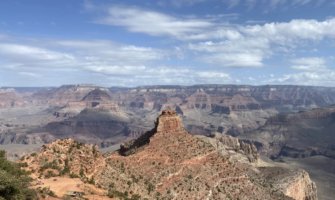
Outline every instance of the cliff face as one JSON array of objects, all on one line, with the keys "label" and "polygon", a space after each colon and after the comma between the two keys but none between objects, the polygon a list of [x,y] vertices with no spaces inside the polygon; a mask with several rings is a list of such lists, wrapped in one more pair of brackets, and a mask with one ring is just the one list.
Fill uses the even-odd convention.
[{"label": "cliff face", "polygon": [[158,119],[156,130],[158,132],[171,132],[171,133],[175,132],[184,131],[184,127],[183,127],[181,119],[178,116],[177,118],[177,113],[173,110],[164,110]]},{"label": "cliff face", "polygon": [[309,175],[306,171],[302,170],[293,177],[288,180],[287,179],[286,185],[285,185],[283,190],[286,195],[296,200],[316,200],[317,198],[317,192],[315,183],[311,181]]},{"label": "cliff face", "polygon": [[321,155],[332,158],[335,158],[335,150],[334,146],[330,141],[335,141],[335,135],[333,134],[335,127],[335,106],[328,106],[330,107],[318,108],[307,111],[295,113],[281,114],[269,118],[265,124],[257,129],[240,135],[241,137],[259,142],[261,154],[276,158],[283,156],[297,158],[303,158],[317,155]]},{"label": "cliff face", "polygon": [[[137,136],[153,128],[153,122],[158,113],[168,107],[175,109],[183,118],[186,129],[193,134],[209,135],[214,132],[225,133],[229,135],[238,136],[260,128],[267,123],[267,119],[283,111],[293,111],[331,104],[335,102],[335,88],[295,86],[256,86],[216,85],[176,86],[154,86],[122,89],[97,87],[92,85],[70,85],[57,88],[43,88],[26,91],[25,96],[16,89],[0,89],[0,107],[12,107],[15,114],[15,108],[19,106],[26,108],[19,112],[28,113],[34,107],[44,106],[44,110],[33,114],[29,117],[32,121],[43,114],[43,123],[32,126],[29,120],[22,122],[21,117],[16,114],[9,121],[17,120],[20,125],[24,126],[25,131],[16,129],[12,132],[25,134],[47,132],[51,137],[60,138],[79,136],[75,139],[85,140],[90,143],[102,144],[104,140],[113,141]],[[112,117],[100,119],[100,115],[112,115]],[[0,113],[0,127],[3,118],[8,118]],[[11,142],[21,141],[23,139],[16,139]],[[90,118],[90,122],[82,118]],[[40,129],[35,127],[43,127]]]},{"label": "cliff face", "polygon": [[249,142],[240,140],[238,138],[223,134],[217,133],[211,137],[207,137],[199,136],[198,137],[205,141],[210,143],[211,144],[220,152],[224,155],[229,155],[231,159],[234,159],[240,161],[238,162],[253,163],[257,163],[259,160],[259,155],[255,146],[255,145]]},{"label": "cliff face", "polygon": [[98,87],[91,85],[66,85],[58,88],[48,89],[50,90],[37,92],[36,93],[32,95],[33,102],[36,104],[42,104],[57,105],[61,106],[65,105],[69,102],[73,102],[82,100],[82,99],[92,91],[96,89]]},{"label": "cliff face", "polygon": [[28,103],[13,89],[1,89],[0,87],[0,108],[6,108],[21,107],[26,106]]},{"label": "cliff face", "polygon": [[266,168],[262,167],[260,170],[263,177],[267,179],[272,186],[277,188],[281,191],[286,195],[296,200],[317,200],[317,191],[315,183],[311,180],[308,173],[304,170],[295,170],[279,167]]},{"label": "cliff face", "polygon": [[210,110],[216,113],[220,111],[225,112],[244,110],[249,110],[266,109],[271,107],[275,107],[281,109],[287,106],[292,106],[292,108],[303,107],[323,106],[335,103],[335,90],[333,88],[298,86],[252,86],[220,85],[199,85],[195,86],[184,87],[180,86],[151,86],[119,90],[115,89],[111,89],[125,105],[133,105],[138,108],[146,108],[143,106],[150,102],[163,106],[172,103],[172,99],[176,102],[182,102],[182,106],[185,109],[193,109]]}]

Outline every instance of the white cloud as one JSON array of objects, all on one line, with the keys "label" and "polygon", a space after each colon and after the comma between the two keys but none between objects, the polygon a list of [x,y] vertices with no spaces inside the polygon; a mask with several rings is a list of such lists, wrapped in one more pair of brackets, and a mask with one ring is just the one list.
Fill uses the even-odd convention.
[{"label": "white cloud", "polygon": [[313,57],[303,57],[305,58],[300,58],[291,60],[292,66],[291,66],[293,69],[305,71],[312,71],[314,72],[327,70],[325,58]]},{"label": "white cloud", "polygon": [[303,85],[307,85],[328,86],[334,86],[335,78],[335,71],[331,70],[326,70],[328,71],[318,72],[303,72],[290,74],[286,74],[278,78],[274,79],[266,80],[266,83],[281,84],[288,84]]},{"label": "white cloud", "polygon": [[36,68],[48,70],[59,70],[61,69],[65,71],[71,70],[80,70],[85,69],[89,66],[93,66],[99,68],[99,66],[126,66],[139,66],[165,58],[165,56],[162,51],[158,49],[128,45],[115,44],[109,41],[90,41],[68,40],[56,41],[44,41],[43,44],[46,47],[40,47],[40,45],[36,43],[23,44],[9,43],[0,43],[0,58],[4,61],[3,65],[10,69],[27,68],[31,69]]},{"label": "white cloud", "polygon": [[112,65],[140,65],[144,63],[150,62],[162,59],[167,56],[163,50],[146,47],[143,47],[131,45],[117,44],[110,41],[102,40],[104,41],[96,40],[91,41],[69,40],[64,41],[59,41],[55,44],[69,49],[78,56],[90,63],[112,63]]},{"label": "white cloud", "polygon": [[220,42],[214,42],[210,41],[197,43],[188,45],[190,50],[195,51],[201,52],[201,54],[198,58],[206,63],[217,66],[226,67],[259,67],[263,66],[263,59],[270,54],[270,48],[269,43],[266,39],[256,38],[252,39],[242,38],[238,40],[227,40]]},{"label": "white cloud", "polygon": [[[114,81],[118,84],[179,84],[214,83],[226,83],[235,81],[225,70],[235,70],[225,68],[256,68],[268,66],[267,61],[278,61],[278,59],[292,58],[298,55],[313,55],[316,45],[335,40],[335,18],[324,20],[314,20],[302,19],[285,22],[251,22],[254,24],[233,24],[229,23],[219,16],[209,16],[197,17],[169,15],[164,13],[133,7],[112,6],[106,8],[104,15],[98,22],[103,24],[122,27],[131,32],[141,33],[153,36],[161,36],[162,40],[169,38],[176,40],[171,43],[164,41],[164,49],[116,43],[108,40],[53,40],[21,39],[0,37],[0,70],[5,68],[16,72],[20,75],[32,77],[42,71],[55,70],[66,72],[94,74]],[[282,62],[290,63],[290,66],[283,66],[283,70],[287,70],[286,75],[264,76],[269,78],[268,83],[315,84],[330,84],[335,71],[327,66],[326,58],[312,57],[303,57]],[[301,0],[290,1],[278,0],[269,1],[272,7],[278,7],[284,5],[300,5],[311,4],[313,1]],[[244,0],[230,0],[230,8],[241,4],[253,7],[266,1]],[[190,67],[169,66],[169,63],[181,63]],[[244,80],[256,81],[253,74],[248,75]],[[97,6],[87,4],[87,9],[96,11]],[[322,45],[319,50],[318,54],[322,53]],[[190,0],[190,4],[199,2]],[[193,64],[202,67],[192,67]],[[294,71],[290,75],[288,71]]]},{"label": "white cloud", "polygon": [[19,76],[20,75],[30,78],[40,78],[41,76],[41,75],[36,73],[28,72],[22,71],[24,72],[19,72]]},{"label": "white cloud", "polygon": [[139,74],[147,70],[147,67],[145,66],[128,66],[122,65],[124,66],[110,65],[92,65],[90,64],[84,67],[84,69],[93,72],[107,75],[120,76],[132,76],[136,74]]},{"label": "white cloud", "polygon": [[224,53],[220,54],[216,54],[204,56],[201,59],[207,63],[218,66],[231,67],[260,67],[263,65],[262,62],[262,56],[260,55],[249,53],[250,54],[244,53],[239,53],[241,54],[235,53]]},{"label": "white cloud", "polygon": [[190,34],[195,33],[210,27],[214,25],[210,22],[205,20],[195,19],[184,19],[178,18],[154,11],[150,11],[132,7],[110,7],[108,10],[108,15],[101,19],[96,22],[108,25],[121,26],[126,28],[132,32],[144,33],[155,36],[163,36],[184,37]]},{"label": "white cloud", "polygon": [[[211,65],[226,67],[257,67],[264,66],[264,60],[279,52],[286,53],[294,50],[304,45],[310,41],[317,42],[328,38],[335,39],[335,18],[322,21],[300,19],[287,22],[278,22],[266,23],[262,25],[243,25],[223,23],[216,20],[202,19],[195,18],[191,19],[180,17],[176,17],[161,13],[132,7],[119,7],[108,7],[108,15],[98,22],[110,25],[115,25],[125,27],[130,31],[144,33],[153,36],[168,36],[181,41],[181,46],[187,42],[191,42],[187,45],[186,49],[194,52],[198,52],[197,56],[198,60]],[[272,0],[271,3],[274,6],[289,3],[282,0]],[[311,2],[304,0],[296,0],[291,4],[298,5],[303,5]],[[246,0],[244,3],[252,7],[258,2],[251,0]],[[239,1],[230,1],[232,6],[242,2]]]},{"label": "white cloud", "polygon": [[37,47],[26,45],[7,43],[0,43],[0,55],[5,56],[6,56],[7,59],[11,59],[15,60],[20,59],[28,61],[40,60],[41,61],[51,61],[68,60],[72,60],[75,58],[74,57],[68,54],[49,50]]},{"label": "white cloud", "polygon": [[[72,83],[79,80],[103,84],[108,83],[114,85],[132,86],[141,84],[195,84],[200,82],[205,83],[227,83],[232,80],[229,75],[220,71],[197,70],[190,67],[164,66],[156,63],[165,59],[167,56],[163,50],[145,47],[130,45],[119,44],[109,41],[91,40],[87,41],[81,40],[50,40],[37,43],[31,43],[35,40],[26,40],[24,44],[10,43],[0,43],[0,59],[2,62],[0,66],[0,70],[8,70],[28,80],[46,79],[45,75],[52,78],[52,80],[47,79],[49,85],[53,85],[55,79],[63,83]],[[96,78],[99,77],[99,80],[86,80],[91,76]],[[70,80],[74,75],[76,80]],[[67,80],[62,80],[65,76]],[[57,74],[63,74],[59,77]]]},{"label": "white cloud", "polygon": [[296,73],[291,73],[282,75],[275,78],[271,76],[270,80],[265,81],[272,83],[286,84],[309,85],[332,86],[334,86],[335,80],[335,70],[332,68],[327,66],[326,58],[316,57],[301,57],[303,58],[298,58],[291,60],[292,65],[291,68],[299,71]]},{"label": "white cloud", "polygon": [[92,72],[105,73],[112,80],[118,80],[117,84],[127,86],[142,84],[140,85],[165,84],[174,84],[187,85],[203,83],[230,83],[233,81],[229,74],[221,72],[215,71],[200,70],[195,70],[190,67],[186,67],[182,66],[178,67],[166,66],[157,66],[153,67],[143,66],[140,68],[130,66],[126,72],[123,67],[117,70],[118,67],[116,67],[112,70],[108,67],[104,70],[93,67],[91,68]]},{"label": "white cloud", "polygon": [[[334,3],[330,0],[207,0],[209,1],[215,1],[222,4],[227,5],[229,9],[231,9],[237,6],[242,6],[248,8],[246,9],[251,9],[256,7],[257,6],[262,6],[269,9],[276,9],[284,7],[293,6],[300,6],[311,5],[316,6],[327,5],[331,5]],[[172,5],[178,7],[187,6],[191,6],[195,4],[199,4],[205,2],[206,0],[172,0],[168,1],[164,0],[160,0],[157,4],[164,6],[168,5]]]},{"label": "white cloud", "polygon": [[268,9],[274,9],[291,6],[303,6],[311,4],[314,6],[319,6],[327,4],[327,5],[331,5],[332,3],[331,1],[323,0],[274,0],[262,0],[264,1],[258,0],[226,0],[222,2],[229,6],[227,7],[229,8],[233,8],[240,5],[240,6],[244,6],[248,8],[249,9],[255,8],[257,6],[262,6]]},{"label": "white cloud", "polygon": [[[293,20],[289,22],[273,23],[267,23],[263,25],[245,25],[247,26],[237,25],[226,26],[220,31],[220,27],[210,33],[209,32],[198,34],[202,36],[197,39],[209,40],[205,42],[194,42],[188,45],[188,48],[193,51],[201,52],[200,60],[207,62],[205,63],[220,65],[224,67],[255,67],[264,66],[264,60],[278,53],[289,53],[301,47],[306,48],[306,45],[310,42],[316,43],[326,39],[335,39],[335,18],[324,20],[325,21],[309,20]],[[231,33],[229,34],[221,34],[223,33]],[[215,40],[216,42],[210,40]]]},{"label": "white cloud", "polygon": [[242,27],[240,28],[241,32],[245,35],[249,37],[259,37],[266,38],[271,41],[278,44],[288,45],[290,43],[295,43],[301,40],[320,40],[326,38],[326,37],[331,38],[335,38],[335,18],[334,18],[323,21],[311,20],[293,20],[289,22],[273,23],[267,23],[263,25],[257,25]]},{"label": "white cloud", "polygon": [[[177,17],[154,11],[131,7],[112,6],[108,8],[107,15],[98,21],[99,23],[116,26],[121,26],[132,32],[136,32],[143,33],[154,36],[168,36],[185,41],[186,40],[200,40],[221,39],[236,40],[242,37],[253,38],[265,38],[271,41],[279,44],[293,42],[297,39],[300,40],[320,40],[326,37],[335,38],[335,18],[322,21],[302,19],[298,19],[287,22],[278,22],[266,23],[262,25],[246,25],[230,24],[226,22],[220,22],[220,16],[212,16],[211,19],[204,17],[202,19],[198,18]],[[276,5],[284,3],[284,0],[272,0],[271,2]],[[252,0],[246,0],[245,4],[254,4],[258,1]],[[296,4],[305,4],[307,0],[297,0]],[[239,1],[231,1],[235,3]]]}]

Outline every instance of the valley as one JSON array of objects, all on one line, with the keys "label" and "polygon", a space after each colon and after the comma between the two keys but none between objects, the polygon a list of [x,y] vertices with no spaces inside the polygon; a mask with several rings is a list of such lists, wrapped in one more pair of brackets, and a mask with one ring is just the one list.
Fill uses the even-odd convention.
[{"label": "valley", "polygon": [[[332,162],[334,158],[334,142],[335,110],[335,88],[304,86],[279,86],[209,85],[181,86],[151,86],[132,88],[107,88],[90,85],[68,85],[57,88],[4,88],[0,90],[1,105],[0,112],[0,149],[7,150],[9,159],[17,160],[21,157],[36,151],[44,145],[59,139],[72,138],[79,142],[95,145],[104,152],[109,152],[117,150],[121,144],[129,143],[134,139],[143,136],[155,127],[156,117],[165,109],[175,110],[180,117],[187,132],[214,144],[209,138],[216,138],[222,135],[237,137],[246,144],[253,144],[262,157],[286,163],[288,167],[293,169],[300,168],[307,169],[318,188],[318,198],[328,200],[332,194],[331,188],[335,171],[324,171],[321,165],[310,163],[315,159],[317,163]],[[240,156],[231,157],[241,162]],[[253,157],[248,157],[247,162]]]}]

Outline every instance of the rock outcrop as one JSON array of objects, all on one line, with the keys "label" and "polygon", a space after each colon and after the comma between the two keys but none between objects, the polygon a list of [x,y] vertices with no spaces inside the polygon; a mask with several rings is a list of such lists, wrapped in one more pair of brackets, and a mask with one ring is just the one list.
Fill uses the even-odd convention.
[{"label": "rock outcrop", "polygon": [[[109,197],[120,199],[126,198],[143,199],[257,199],[275,199],[282,200],[297,199],[312,200],[316,199],[316,187],[310,180],[306,172],[300,174],[295,171],[288,173],[285,168],[277,167],[269,167],[259,168],[251,163],[256,161],[250,158],[259,159],[253,145],[245,143],[229,136],[222,136],[214,139],[226,148],[219,149],[210,141],[190,135],[183,127],[182,121],[173,110],[165,110],[158,118],[154,129],[131,143],[122,150],[102,156],[93,145],[86,145],[76,142],[71,139],[58,140],[42,148],[41,153],[28,156],[20,161],[28,164],[27,169],[34,172],[43,177],[56,176],[77,176],[107,191]],[[243,160],[231,158],[238,154],[249,159]],[[224,153],[224,151],[234,151],[234,153]]]},{"label": "rock outcrop", "polygon": [[[113,194],[118,195],[130,192],[148,199],[159,197],[161,198],[182,199],[225,199],[229,198],[234,199],[290,199],[291,193],[286,192],[291,190],[292,185],[287,185],[279,184],[273,187],[274,183],[270,183],[253,165],[259,158],[255,146],[239,140],[230,136],[219,136],[210,139],[198,138],[187,133],[182,124],[181,120],[173,110],[164,110],[157,120],[155,129],[147,133],[145,143],[141,137],[131,143],[132,145],[124,145],[120,151],[121,155],[115,153],[107,157],[108,169],[96,177],[97,183],[103,186],[112,185],[112,187],[106,188]],[[314,199],[312,191],[317,191],[313,186],[311,193],[306,193],[306,198]],[[213,145],[213,140],[217,141],[223,148],[219,149],[218,146]],[[237,157],[242,157],[247,159],[234,159]],[[308,191],[305,186],[301,189]],[[124,153],[128,151],[132,151],[132,153]],[[286,178],[292,176],[286,174]],[[231,151],[235,153],[226,153]]]},{"label": "rock outcrop", "polygon": [[306,171],[302,170],[300,172],[296,174],[293,178],[289,178],[286,183],[288,184],[284,186],[284,194],[296,200],[316,200],[317,198],[317,192],[315,183],[311,181],[309,175]]},{"label": "rock outcrop", "polygon": [[181,120],[177,115],[176,111],[172,110],[164,110],[160,116],[159,116],[156,129],[156,132],[169,132],[173,133],[174,132],[185,131]]},{"label": "rock outcrop", "polygon": [[146,132],[142,135],[137,138],[121,144],[120,150],[120,154],[125,155],[129,155],[134,153],[150,142],[150,138],[155,134],[157,133],[166,132],[175,133],[181,131],[185,131],[181,120],[177,115],[176,111],[168,109],[169,110],[164,110],[155,123],[155,128],[151,130]]},{"label": "rock outcrop", "polygon": [[65,139],[61,140],[57,140],[52,143],[45,145],[43,145],[41,150],[38,154],[34,153],[30,155],[26,156],[21,159],[21,162],[28,164],[26,170],[34,173],[38,173],[34,175],[41,177],[41,176],[48,177],[58,176],[69,175],[76,177],[80,177],[84,179],[88,179],[92,177],[95,173],[102,170],[105,165],[105,161],[102,155],[98,150],[98,146],[80,143],[71,139]]},{"label": "rock outcrop", "polygon": [[311,180],[308,173],[304,170],[294,170],[286,168],[278,167],[268,167],[266,168],[260,168],[260,170],[268,182],[270,184],[274,187],[277,188],[285,194],[293,199],[298,200],[317,200],[317,191],[315,183]]},{"label": "rock outcrop", "polygon": [[213,145],[216,149],[224,155],[229,155],[231,159],[233,159],[237,160],[241,162],[250,163],[256,163],[259,159],[259,153],[258,155],[257,149],[255,145],[248,141],[244,141],[234,137],[224,134],[216,133],[211,137],[197,136],[207,142],[208,142]]}]

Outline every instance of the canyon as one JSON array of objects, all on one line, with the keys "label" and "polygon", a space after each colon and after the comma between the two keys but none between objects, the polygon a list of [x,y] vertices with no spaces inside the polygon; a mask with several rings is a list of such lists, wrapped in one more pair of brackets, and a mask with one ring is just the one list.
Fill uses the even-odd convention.
[{"label": "canyon", "polygon": [[[334,159],[333,127],[334,123],[335,88],[327,87],[271,85],[259,86],[237,85],[206,85],[184,86],[150,86],[131,88],[113,87],[109,88],[90,85],[68,85],[60,87],[36,88],[0,88],[0,148],[8,151],[8,157],[12,159],[18,159],[24,155],[37,151],[42,145],[47,144],[59,139],[72,138],[81,143],[94,144],[103,152],[110,152],[118,148],[123,156],[131,156],[141,150],[155,133],[156,118],[164,109],[172,109],[180,116],[186,131],[196,137],[209,143],[218,151],[222,153],[227,152],[243,153],[248,156],[231,155],[231,159],[244,163],[260,159],[271,163],[275,161],[289,168],[291,163],[304,168],[311,173],[322,193],[318,193],[319,199],[330,199],[334,191],[324,183],[335,184],[332,178],[335,173],[322,168],[315,168],[315,163],[311,164],[309,160],[318,157],[321,163]],[[318,173],[327,174],[326,179],[319,180]],[[300,173],[299,177],[305,177],[304,173]],[[229,143],[235,144],[228,148]],[[302,184],[297,180],[297,185]]]}]

